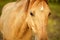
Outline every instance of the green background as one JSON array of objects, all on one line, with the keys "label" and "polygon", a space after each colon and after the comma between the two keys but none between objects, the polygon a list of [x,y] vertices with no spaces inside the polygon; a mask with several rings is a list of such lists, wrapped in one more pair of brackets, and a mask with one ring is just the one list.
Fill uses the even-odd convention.
[{"label": "green background", "polygon": [[[51,12],[51,15],[49,17],[47,30],[48,34],[48,39],[51,40],[60,40],[60,0],[48,0],[48,4],[50,8]],[[0,14],[1,16],[1,11],[4,5],[10,2],[15,1],[17,0],[0,0]],[[2,34],[0,32],[0,40],[2,40]]]}]

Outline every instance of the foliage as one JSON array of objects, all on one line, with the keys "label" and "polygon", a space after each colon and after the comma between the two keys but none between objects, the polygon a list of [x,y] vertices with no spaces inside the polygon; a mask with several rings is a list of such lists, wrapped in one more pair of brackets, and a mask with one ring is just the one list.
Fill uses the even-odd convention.
[{"label": "foliage", "polygon": [[60,3],[60,0],[48,0],[49,2],[54,3]]}]

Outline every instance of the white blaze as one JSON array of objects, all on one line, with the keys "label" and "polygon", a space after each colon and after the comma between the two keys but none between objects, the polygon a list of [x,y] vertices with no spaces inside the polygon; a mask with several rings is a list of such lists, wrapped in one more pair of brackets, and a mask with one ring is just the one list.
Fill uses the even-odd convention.
[{"label": "white blaze", "polygon": [[42,6],[41,9],[42,10],[45,8]]}]

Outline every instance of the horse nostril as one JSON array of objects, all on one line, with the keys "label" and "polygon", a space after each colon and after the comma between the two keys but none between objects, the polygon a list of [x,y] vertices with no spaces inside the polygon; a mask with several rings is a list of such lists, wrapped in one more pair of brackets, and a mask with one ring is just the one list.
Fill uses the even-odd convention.
[{"label": "horse nostril", "polygon": [[35,16],[34,15],[31,11],[30,14],[31,16]]}]

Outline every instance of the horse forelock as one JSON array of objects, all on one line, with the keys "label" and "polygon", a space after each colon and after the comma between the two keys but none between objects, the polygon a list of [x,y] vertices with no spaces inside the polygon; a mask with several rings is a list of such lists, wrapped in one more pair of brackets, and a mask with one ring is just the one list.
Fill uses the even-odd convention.
[{"label": "horse forelock", "polygon": [[[33,5],[36,1],[37,1],[38,4],[43,1],[46,3],[47,3],[47,0],[17,0],[18,1],[17,4],[19,1],[23,1],[21,2],[25,1],[26,2],[26,6],[24,7],[26,7],[26,11],[28,11]],[[24,5],[24,4],[23,3],[23,5]],[[43,8],[43,7],[42,6],[42,8]]]}]

